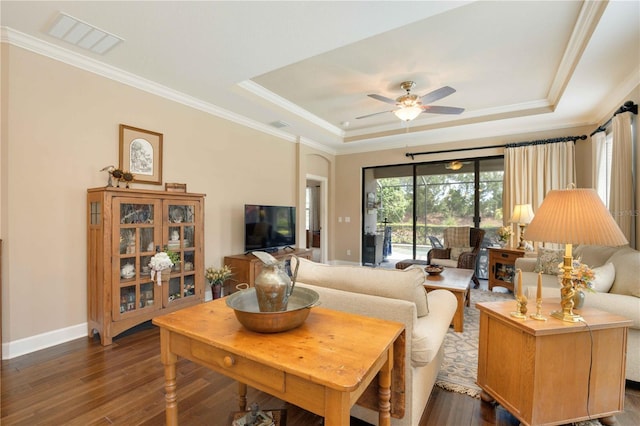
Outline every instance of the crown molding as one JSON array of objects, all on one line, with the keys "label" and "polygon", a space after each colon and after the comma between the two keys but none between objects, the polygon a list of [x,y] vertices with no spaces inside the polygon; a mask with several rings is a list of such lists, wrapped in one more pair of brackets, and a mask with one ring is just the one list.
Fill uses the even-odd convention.
[{"label": "crown molding", "polygon": [[297,142],[297,137],[289,133],[277,130],[271,126],[257,122],[241,115],[219,107],[139,76],[61,47],[18,31],[9,27],[1,26],[0,31],[1,41],[66,64],[152,94],[238,124],[291,142]]},{"label": "crown molding", "polygon": [[264,87],[250,80],[246,80],[238,83],[238,86],[259,97],[291,113],[300,117],[305,120],[318,126],[334,135],[341,137],[345,136],[344,130],[324,120],[284,98],[270,91]]},{"label": "crown molding", "polygon": [[585,1],[583,5],[566,48],[547,96],[551,105],[556,106],[560,100],[596,28],[608,4],[608,1]]}]

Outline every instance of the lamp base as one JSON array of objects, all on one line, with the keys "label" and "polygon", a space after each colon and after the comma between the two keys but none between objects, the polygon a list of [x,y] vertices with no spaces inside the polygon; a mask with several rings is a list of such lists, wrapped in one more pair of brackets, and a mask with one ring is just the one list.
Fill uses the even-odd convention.
[{"label": "lamp base", "polygon": [[571,312],[559,311],[555,311],[551,313],[552,318],[553,317],[559,319],[566,322],[570,322],[573,323],[583,321],[583,317],[579,315],[575,314]]}]

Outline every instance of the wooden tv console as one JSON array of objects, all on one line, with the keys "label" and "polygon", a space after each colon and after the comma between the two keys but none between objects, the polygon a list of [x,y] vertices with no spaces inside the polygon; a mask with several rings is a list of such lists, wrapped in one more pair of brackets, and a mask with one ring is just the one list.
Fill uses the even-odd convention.
[{"label": "wooden tv console", "polygon": [[[262,263],[254,254],[242,254],[227,256],[224,257],[224,265],[228,265],[232,269],[234,282],[239,283],[246,283],[253,287],[255,282],[255,278],[258,276],[262,269]],[[274,253],[269,253],[277,259],[283,259],[294,254],[300,258],[312,259],[312,249],[303,249],[299,248],[295,249],[280,250]],[[225,287],[225,295],[228,291],[235,292],[235,288],[230,289]]]}]

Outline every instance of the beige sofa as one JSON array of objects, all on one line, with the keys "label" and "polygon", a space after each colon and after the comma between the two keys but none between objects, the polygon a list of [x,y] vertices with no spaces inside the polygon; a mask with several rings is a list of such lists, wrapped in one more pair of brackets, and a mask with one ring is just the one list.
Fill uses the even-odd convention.
[{"label": "beige sofa", "polygon": [[[627,344],[626,379],[640,383],[640,252],[626,246],[617,247],[587,246],[574,246],[573,257],[582,261],[596,272],[596,286],[601,290],[595,293],[587,292],[584,305],[620,315],[633,320],[633,325],[629,328]],[[523,286],[525,293],[530,300],[534,300],[536,294],[537,280],[537,270],[543,269],[542,279],[543,297],[560,297],[560,286],[558,276],[548,269],[555,264],[562,262],[562,251],[544,251],[537,257],[527,257],[516,260],[515,267],[523,271]]]},{"label": "beige sofa", "polygon": [[[418,424],[430,395],[443,359],[443,341],[453,317],[457,304],[455,296],[450,291],[440,290],[429,292],[428,298],[423,286],[425,277],[422,268],[409,268],[405,270],[391,270],[352,266],[344,266],[320,264],[304,259],[299,259],[300,264],[297,277],[297,286],[310,288],[319,293],[321,306],[328,308],[400,322],[404,324],[406,336],[404,366],[405,387],[402,395],[404,399],[404,415],[400,418],[392,411],[391,424],[395,426],[413,426]],[[378,413],[373,410],[356,405],[352,408],[351,415],[372,424],[378,424]]]}]

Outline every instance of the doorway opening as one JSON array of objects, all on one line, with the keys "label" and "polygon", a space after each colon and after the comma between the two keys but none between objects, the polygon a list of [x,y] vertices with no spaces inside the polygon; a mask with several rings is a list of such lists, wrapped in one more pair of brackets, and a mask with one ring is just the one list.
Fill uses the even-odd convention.
[{"label": "doorway opening", "polygon": [[321,176],[307,175],[306,180],[305,215],[306,247],[313,250],[312,260],[318,262],[325,262],[327,258],[327,235],[326,231],[327,227],[327,209],[327,179]]}]

